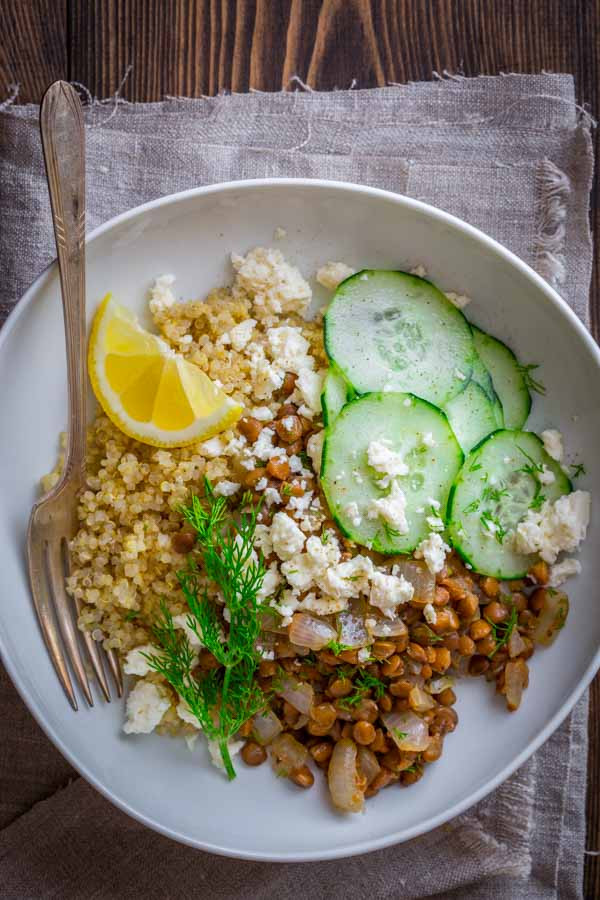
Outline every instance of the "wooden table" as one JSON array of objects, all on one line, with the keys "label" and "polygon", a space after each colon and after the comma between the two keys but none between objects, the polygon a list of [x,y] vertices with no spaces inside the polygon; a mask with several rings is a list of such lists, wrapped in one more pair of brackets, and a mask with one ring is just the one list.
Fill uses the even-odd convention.
[{"label": "wooden table", "polygon": [[[349,86],[354,78],[359,88],[431,78],[434,71],[475,75],[481,73],[559,71],[574,73],[580,101],[586,103],[596,119],[600,110],[600,0],[322,0],[0,0],[0,100],[7,85],[19,83],[19,102],[38,102],[47,84],[59,78],[81,82],[96,96],[107,97],[119,89],[126,100],[153,101],[165,95],[197,96],[227,90],[242,92],[251,88],[272,91],[288,88],[293,74],[317,90]],[[600,850],[600,679],[592,687],[588,804],[588,848]],[[596,253],[592,289],[594,334],[600,338],[598,175],[591,209]],[[586,856],[585,896],[600,897],[600,857]]]}]

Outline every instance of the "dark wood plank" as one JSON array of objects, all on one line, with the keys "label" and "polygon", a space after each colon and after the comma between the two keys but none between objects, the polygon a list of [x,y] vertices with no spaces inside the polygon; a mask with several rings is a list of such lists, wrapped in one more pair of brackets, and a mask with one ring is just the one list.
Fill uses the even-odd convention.
[{"label": "dark wood plank", "polygon": [[0,103],[7,97],[9,85],[19,85],[19,102],[38,102],[45,89],[53,80],[68,77],[67,30],[67,0],[0,0]]},{"label": "dark wood plank", "polygon": [[[152,101],[167,95],[199,96],[223,91],[270,90],[287,89],[294,74],[317,90],[348,86],[354,78],[360,87],[433,78],[433,72],[460,72],[471,75],[505,72],[569,71],[575,75],[579,98],[598,116],[600,67],[600,0],[296,0],[0,0],[0,87],[12,81],[21,81],[21,100],[39,100],[46,83],[59,76],[84,82],[96,97],[113,95],[131,64],[132,69],[121,92],[129,100]],[[596,680],[591,690],[589,783],[588,803],[589,848],[600,850],[600,681]],[[594,335],[600,339],[600,256],[599,183],[596,177],[592,207],[595,259],[592,293]],[[585,896],[600,897],[600,858],[587,856]],[[595,136],[596,154],[600,148],[599,137]]]}]

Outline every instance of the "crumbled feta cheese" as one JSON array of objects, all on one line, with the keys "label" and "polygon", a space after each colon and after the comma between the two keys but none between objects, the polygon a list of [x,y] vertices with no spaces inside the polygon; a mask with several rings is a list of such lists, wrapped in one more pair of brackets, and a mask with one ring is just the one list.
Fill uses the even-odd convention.
[{"label": "crumbled feta cheese", "polygon": [[274,515],[271,530],[271,537],[274,551],[281,560],[288,560],[303,549],[305,541],[305,536],[293,519],[283,512],[278,512]]},{"label": "crumbled feta cheese", "polygon": [[[207,743],[211,761],[216,767],[224,771],[225,767],[223,761],[218,740],[209,739]],[[227,746],[230,757],[232,758],[243,748],[245,741],[241,740],[237,741],[231,740],[227,741]]]},{"label": "crumbled feta cheese", "polygon": [[459,295],[454,292],[445,292],[445,296],[449,299],[451,303],[459,309],[462,309],[472,301],[472,298],[465,295]]},{"label": "crumbled feta cheese", "polygon": [[504,466],[505,465],[507,465],[511,463],[511,457],[509,456],[505,456],[503,459]]},{"label": "crumbled feta cheese", "polygon": [[301,473],[303,468],[302,461],[299,456],[293,454],[288,457],[288,461],[290,468],[291,472],[296,473]]},{"label": "crumbled feta cheese", "polygon": [[257,247],[243,257],[236,254],[232,254],[232,263],[236,273],[232,294],[252,297],[254,315],[260,320],[269,319],[275,315],[297,312],[304,313],[309,305],[312,295],[310,287],[297,268],[286,261],[278,249],[268,249]]},{"label": "crumbled feta cheese", "polygon": [[425,278],[427,274],[426,268],[421,264],[419,264],[409,272],[411,274],[421,278]]},{"label": "crumbled feta cheese", "polygon": [[426,516],[426,522],[429,528],[433,531],[443,531],[445,527],[444,521],[438,516],[431,516]]},{"label": "crumbled feta cheese", "polygon": [[312,491],[310,491],[299,497],[290,496],[287,505],[288,512],[292,511],[294,518],[302,518],[309,510],[313,503],[314,495]]},{"label": "crumbled feta cheese", "polygon": [[314,470],[317,474],[320,472],[321,464],[321,458],[325,434],[325,430],[322,430],[314,433],[308,440],[306,446],[306,451],[312,462]]},{"label": "crumbled feta cheese", "polygon": [[403,405],[406,407],[408,407],[412,406],[412,401],[410,397],[406,397],[403,401]]},{"label": "crumbled feta cheese", "polygon": [[347,504],[344,509],[345,514],[350,518],[351,524],[355,527],[361,526],[362,518],[357,504],[354,500],[353,502]]},{"label": "crumbled feta cheese", "polygon": [[250,456],[239,460],[240,465],[244,468],[250,471],[256,468],[256,461],[254,457]]},{"label": "crumbled feta cheese", "polygon": [[240,489],[241,485],[240,483],[235,482],[224,479],[216,484],[213,489],[215,495],[227,497],[232,496]]},{"label": "crumbled feta cheese", "polygon": [[326,288],[333,291],[337,289],[338,285],[347,278],[354,274],[355,270],[351,268],[342,262],[329,262],[319,268],[316,274],[316,278],[317,282]]},{"label": "crumbled feta cheese", "polygon": [[557,429],[548,429],[541,432],[541,436],[546,452],[555,460],[560,462],[563,457],[564,451],[562,434]]},{"label": "crumbled feta cheese", "polygon": [[549,485],[555,482],[555,476],[553,472],[544,464],[541,471],[536,472],[537,478],[540,483],[544,485]]},{"label": "crumbled feta cheese", "polygon": [[218,435],[205,441],[199,445],[199,452],[204,456],[212,459],[225,454],[223,453],[225,445],[219,435]]},{"label": "crumbled feta cheese", "polygon": [[589,522],[591,498],[589,492],[576,491],[559,498],[553,503],[546,501],[538,511],[529,509],[524,519],[519,523],[513,536],[513,544],[516,552],[525,554],[538,553],[547,563],[554,563],[560,551],[573,552],[584,539]]},{"label": "crumbled feta cheese", "polygon": [[389,494],[382,498],[375,500],[370,500],[368,508],[368,518],[373,519],[380,517],[394,529],[401,534],[406,534],[409,529],[408,523],[406,517],[406,496],[396,481],[394,481]]},{"label": "crumbled feta cheese", "polygon": [[370,649],[368,647],[364,647],[358,650],[357,658],[359,663],[365,663],[370,659],[371,655]]},{"label": "crumbled feta cheese", "polygon": [[557,587],[561,585],[570,577],[580,574],[582,569],[581,563],[577,559],[571,558],[567,558],[550,567],[550,574],[548,585],[551,587]]},{"label": "crumbled feta cheese", "polygon": [[144,676],[154,671],[143,654],[156,655],[160,652],[151,644],[147,644],[135,648],[129,651],[126,656],[123,667],[123,671],[127,674],[131,675]]},{"label": "crumbled feta cheese", "polygon": [[371,605],[380,609],[386,617],[393,618],[399,605],[407,603],[412,599],[414,592],[413,585],[401,575],[398,577],[375,570],[372,574],[369,601]]},{"label": "crumbled feta cheese", "polygon": [[435,625],[437,621],[437,614],[435,608],[432,603],[427,603],[423,610],[423,614],[426,621],[429,625]]},{"label": "crumbled feta cheese", "polygon": [[279,575],[277,563],[273,562],[266,571],[264,577],[262,585],[257,594],[257,601],[264,602],[269,598],[275,594],[277,588],[281,582],[281,576]]},{"label": "crumbled feta cheese", "polygon": [[340,597],[335,598],[330,596],[324,595],[318,596],[312,592],[305,596],[299,604],[298,608],[307,611],[313,612],[318,615],[332,615],[343,611],[347,606],[347,599]]},{"label": "crumbled feta cheese", "polygon": [[260,492],[266,489],[268,485],[268,480],[266,477],[262,477],[256,482],[255,487],[255,491]]},{"label": "crumbled feta cheese", "polygon": [[183,630],[192,649],[198,649],[204,646],[194,629],[189,626],[188,622],[189,614],[179,614],[174,616],[173,617],[173,623],[175,627]]},{"label": "crumbled feta cheese", "polygon": [[279,493],[276,488],[267,487],[264,492],[265,504],[269,507],[274,504],[281,505],[282,499]]},{"label": "crumbled feta cheese", "polygon": [[230,342],[236,352],[241,352],[251,340],[253,331],[257,323],[255,319],[249,318],[231,328],[229,333],[230,337]]},{"label": "crumbled feta cheese", "polygon": [[202,731],[201,725],[198,719],[194,714],[185,699],[180,698],[179,702],[176,707],[176,712],[179,718],[186,723],[191,725],[197,729]]},{"label": "crumbled feta cheese", "polygon": [[363,483],[363,478],[359,470],[355,468],[352,472],[352,476],[355,483],[359,485]]},{"label": "crumbled feta cheese", "polygon": [[264,557],[269,557],[273,551],[273,545],[271,535],[271,530],[270,526],[258,523],[255,528],[254,541],[254,546],[261,550]]},{"label": "crumbled feta cheese", "polygon": [[262,422],[269,421],[273,420],[274,416],[270,408],[266,406],[259,406],[252,409],[250,415],[257,420]]},{"label": "crumbled feta cheese", "polygon": [[128,695],[126,703],[126,713],[127,719],[123,727],[123,731],[128,734],[151,733],[160,722],[170,706],[170,702],[163,694],[157,685],[151,682],[140,680],[135,685]]},{"label": "crumbled feta cheese", "polygon": [[328,568],[322,578],[318,579],[318,584],[325,593],[336,599],[348,599],[362,592],[367,592],[369,588],[369,580],[373,571],[373,562],[368,558],[359,554],[349,560],[337,564]]},{"label": "crumbled feta cheese", "polygon": [[430,448],[434,448],[436,446],[436,442],[433,436],[432,432],[425,432],[422,436],[422,442],[423,446]]},{"label": "crumbled feta cheese", "polygon": [[149,308],[153,315],[159,315],[172,306],[177,301],[171,289],[171,285],[175,283],[175,276],[172,274],[164,274],[156,278],[150,292]]},{"label": "crumbled feta cheese", "polygon": [[254,396],[259,400],[270,399],[275,391],[281,387],[284,377],[284,370],[276,363],[270,363],[266,358],[264,348],[254,343],[249,343],[245,351],[249,354],[250,373]]},{"label": "crumbled feta cheese", "polygon": [[299,328],[288,326],[281,326],[268,329],[267,336],[272,356],[275,362],[287,372],[291,372],[299,375],[302,370],[306,369],[310,370],[314,369],[314,359],[309,355],[310,344],[303,336]]},{"label": "crumbled feta cheese", "polygon": [[300,369],[297,377],[296,388],[300,393],[309,412],[309,418],[313,415],[321,412],[321,396],[324,377],[326,373],[324,369],[316,372],[306,367]]},{"label": "crumbled feta cheese", "polygon": [[460,370],[457,368],[455,368],[454,373],[455,377],[461,381],[465,381],[467,376]]},{"label": "crumbled feta cheese", "polygon": [[279,226],[278,226],[274,229],[273,236],[275,240],[281,240],[287,236],[287,230]]},{"label": "crumbled feta cheese", "polygon": [[414,553],[415,558],[420,559],[424,559],[431,574],[437,574],[443,569],[445,562],[446,554],[450,552],[450,548],[443,540],[440,534],[434,532],[429,534],[427,538],[420,542]]},{"label": "crumbled feta cheese", "polygon": [[376,441],[369,442],[367,450],[367,458],[369,466],[383,477],[379,480],[379,484],[384,487],[388,486],[394,478],[408,474],[409,470],[401,454],[393,450],[382,441]]},{"label": "crumbled feta cheese", "polygon": [[440,501],[435,498],[428,497],[427,502],[428,504],[433,510],[437,510],[436,511],[440,509],[441,505]]},{"label": "crumbled feta cheese", "polygon": [[263,427],[255,443],[252,445],[251,452],[253,456],[263,461],[269,460],[273,455],[274,447],[273,440],[275,436],[274,430],[269,427]]}]

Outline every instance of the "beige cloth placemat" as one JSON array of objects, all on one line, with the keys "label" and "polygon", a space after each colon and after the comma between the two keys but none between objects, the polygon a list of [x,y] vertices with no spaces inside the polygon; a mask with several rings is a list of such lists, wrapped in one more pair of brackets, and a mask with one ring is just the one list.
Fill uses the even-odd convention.
[{"label": "beige cloth placemat", "polygon": [[[170,99],[158,104],[130,105],[117,100],[95,105],[87,111],[88,229],[139,203],[189,187],[232,179],[272,176],[303,176],[355,181],[408,194],[452,212],[497,238],[544,275],[587,323],[591,256],[588,210],[592,165],[589,118],[577,107],[570,75],[516,76],[451,80],[365,91],[237,95],[195,100]],[[587,699],[583,699],[563,726],[513,777],[467,814],[417,840],[362,857],[329,863],[275,865],[225,860],[175,844],[149,831],[115,809],[75,774],[40,731],[0,668],[0,895],[7,898],[212,897],[219,898],[337,898],[372,897],[566,898],[582,896],[587,746]],[[47,196],[37,128],[37,108],[25,105],[0,112],[0,321],[54,253]]]}]

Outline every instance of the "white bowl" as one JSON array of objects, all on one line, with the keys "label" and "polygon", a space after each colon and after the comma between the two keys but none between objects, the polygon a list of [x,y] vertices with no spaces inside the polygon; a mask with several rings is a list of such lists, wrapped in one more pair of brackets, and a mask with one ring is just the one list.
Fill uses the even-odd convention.
[{"label": "white bowl", "polygon": [[[582,553],[583,573],[569,585],[572,603],[567,625],[553,647],[537,652],[531,662],[531,682],[519,711],[511,715],[482,679],[466,680],[458,686],[459,727],[446,741],[442,759],[409,792],[391,788],[369,802],[364,816],[340,816],[328,804],[324,780],[318,776],[314,789],[303,792],[273,774],[267,765],[253,771],[240,764],[238,778],[230,785],[208,762],[204,746],[191,754],[180,740],[122,734],[123,704],[115,702],[73,712],[61,691],[41,639],[30,600],[24,565],[25,528],[39,477],[54,465],[58,432],[65,426],[66,392],[63,328],[56,269],[53,265],[31,287],[0,334],[0,417],[3,439],[0,443],[0,647],[6,667],[26,704],[53,742],[86,779],[121,809],[167,836],[205,850],[252,859],[292,861],[341,857],[400,842],[432,829],[468,808],[508,777],[553,732],[575,703],[599,666],[600,623],[597,608],[599,522],[596,515]],[[270,180],[225,184],[166,197],[113,219],[89,236],[87,277],[89,318],[106,290],[141,313],[152,278],[163,272],[177,273],[176,294],[194,298],[231,279],[229,254],[272,243],[274,227],[283,226],[288,235],[276,244],[308,277],[326,260],[341,260],[354,267],[412,268],[421,262],[438,286],[474,297],[467,316],[511,345],[523,361],[539,362],[547,396],[535,399],[530,428],[559,427],[565,434],[569,455],[586,461],[584,487],[597,490],[600,471],[595,452],[600,443],[600,352],[580,322],[554,291],[514,255],[472,227],[422,203],[372,188],[322,181]]]}]

